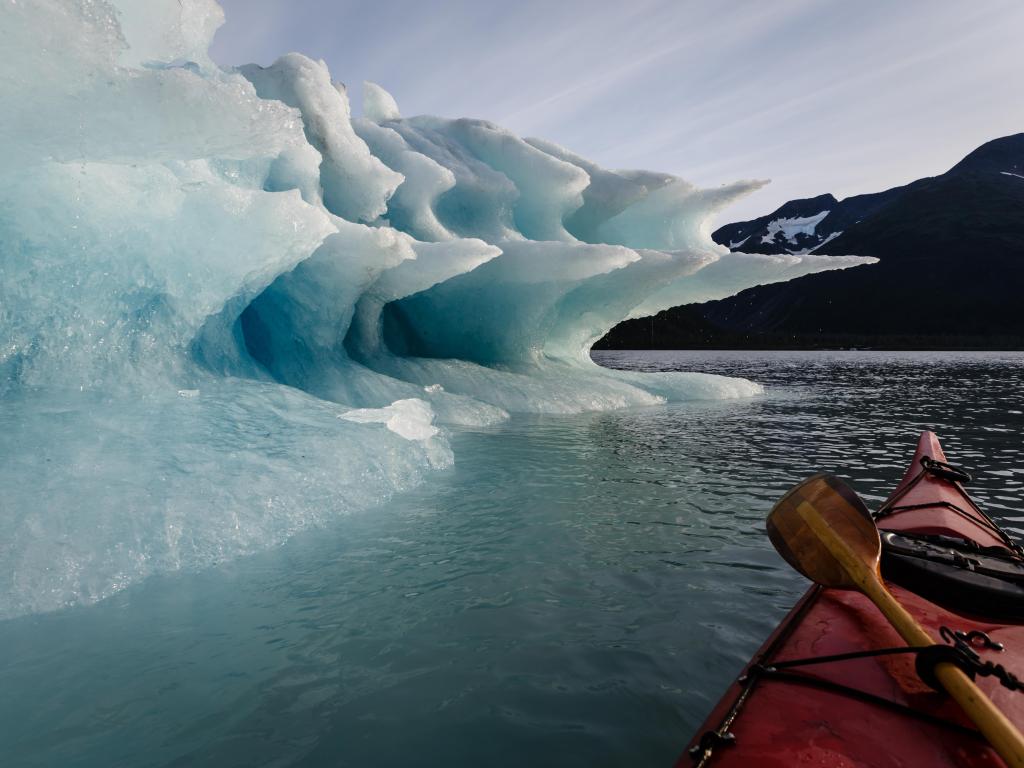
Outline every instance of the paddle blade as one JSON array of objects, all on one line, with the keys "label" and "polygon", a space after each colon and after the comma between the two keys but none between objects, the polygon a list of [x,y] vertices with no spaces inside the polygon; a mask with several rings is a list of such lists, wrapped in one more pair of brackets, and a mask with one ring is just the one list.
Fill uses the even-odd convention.
[{"label": "paddle blade", "polygon": [[[843,589],[859,588],[857,578],[868,572],[878,573],[881,545],[879,534],[867,508],[853,489],[836,477],[822,474],[813,476],[794,487],[775,505],[767,519],[767,531],[774,546],[789,564],[808,578],[824,586]],[[837,549],[836,540],[846,545]]]}]

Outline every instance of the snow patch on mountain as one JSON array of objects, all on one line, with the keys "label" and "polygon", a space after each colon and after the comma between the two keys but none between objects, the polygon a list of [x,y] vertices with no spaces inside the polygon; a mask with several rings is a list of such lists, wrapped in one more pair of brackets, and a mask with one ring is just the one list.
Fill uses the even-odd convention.
[{"label": "snow patch on mountain", "polygon": [[820,242],[816,245],[796,250],[788,251],[793,255],[805,255],[813,253],[825,245],[841,235],[844,231],[840,230],[828,235]]},{"label": "snow patch on mountain", "polygon": [[825,210],[815,215],[807,217],[775,219],[767,225],[767,232],[761,239],[762,243],[769,244],[775,242],[776,236],[780,233],[790,242],[795,244],[799,234],[814,235],[816,227],[831,211]]}]

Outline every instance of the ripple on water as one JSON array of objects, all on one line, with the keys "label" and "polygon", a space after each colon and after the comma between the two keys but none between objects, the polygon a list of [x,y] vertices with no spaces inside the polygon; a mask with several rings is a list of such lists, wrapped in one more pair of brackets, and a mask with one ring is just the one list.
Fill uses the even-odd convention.
[{"label": "ripple on water", "polygon": [[519,418],[500,426],[455,433],[456,468],[385,508],[339,521],[275,550],[206,572],[156,578],[91,608],[0,623],[0,751],[15,765],[105,766],[342,765],[669,765],[731,678],[805,587],[773,552],[763,533],[763,517],[780,493],[815,470],[847,477],[873,505],[882,501],[902,474],[920,429],[937,430],[951,459],[976,472],[975,497],[1014,531],[1023,529],[1022,355],[921,353],[654,353],[595,354],[604,365],[635,370],[694,370],[749,378],[765,385],[766,395],[745,401],[711,402],[567,417]]}]

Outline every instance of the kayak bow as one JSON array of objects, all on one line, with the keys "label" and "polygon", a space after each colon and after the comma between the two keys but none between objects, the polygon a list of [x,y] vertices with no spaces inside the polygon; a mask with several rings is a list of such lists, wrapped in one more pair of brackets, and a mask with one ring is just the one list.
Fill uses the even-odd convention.
[{"label": "kayak bow", "polygon": [[958,706],[941,691],[933,675],[956,645],[976,659],[977,685],[1016,728],[1024,727],[1024,695],[1014,690],[1015,672],[1024,672],[1024,559],[1018,546],[971,500],[961,485],[969,476],[948,464],[934,433],[923,433],[913,463],[889,499],[874,516],[883,541],[882,576],[893,597],[936,643],[932,650],[919,654],[909,650],[872,602],[859,592],[813,586],[798,602],[715,707],[676,766],[763,766],[777,768],[799,765],[858,766],[966,766],[976,768],[1006,765]]}]

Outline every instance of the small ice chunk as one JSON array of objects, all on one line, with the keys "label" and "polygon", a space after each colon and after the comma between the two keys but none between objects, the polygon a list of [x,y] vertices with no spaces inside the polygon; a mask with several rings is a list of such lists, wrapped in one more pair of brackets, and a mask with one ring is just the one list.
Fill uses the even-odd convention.
[{"label": "small ice chunk", "polygon": [[434,414],[429,404],[419,399],[411,398],[396,401],[389,406],[377,408],[354,409],[338,416],[339,418],[360,423],[384,423],[389,430],[409,441],[425,441],[439,434],[439,429],[433,425]]}]

